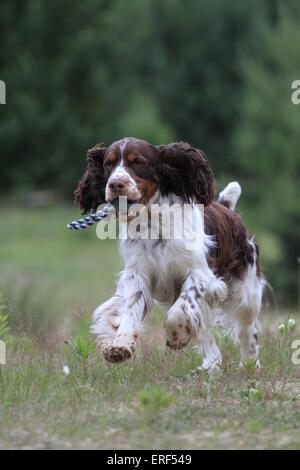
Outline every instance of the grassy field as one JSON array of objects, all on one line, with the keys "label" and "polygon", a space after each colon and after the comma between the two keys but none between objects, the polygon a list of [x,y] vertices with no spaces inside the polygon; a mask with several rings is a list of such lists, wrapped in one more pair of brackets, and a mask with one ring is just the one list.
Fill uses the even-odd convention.
[{"label": "grassy field", "polygon": [[[65,223],[79,214],[75,209],[60,207],[40,210],[2,209],[1,214],[5,223],[0,226],[0,291],[3,295],[0,305],[0,337],[6,341],[8,364],[0,366],[0,448],[117,448],[121,449],[140,448],[227,448],[300,448],[300,366],[293,365],[291,359],[291,341],[300,337],[299,325],[296,312],[266,312],[262,315],[261,352],[262,371],[256,374],[251,364],[242,373],[238,367],[239,359],[237,349],[222,331],[216,333],[224,355],[224,364],[218,376],[210,377],[206,374],[190,374],[200,363],[200,358],[192,348],[177,353],[166,351],[161,312],[155,311],[149,320],[149,326],[135,358],[124,365],[112,365],[105,363],[95,350],[89,331],[90,312],[112,293],[119,264],[115,241],[98,241],[94,229],[81,233],[65,230]],[[289,317],[296,318],[296,329],[279,333],[278,325]]]}]

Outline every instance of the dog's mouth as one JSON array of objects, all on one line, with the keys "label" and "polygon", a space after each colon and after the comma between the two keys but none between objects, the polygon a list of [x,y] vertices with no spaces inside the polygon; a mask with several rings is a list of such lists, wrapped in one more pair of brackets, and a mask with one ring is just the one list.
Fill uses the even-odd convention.
[{"label": "dog's mouth", "polygon": [[106,195],[106,201],[107,203],[111,203],[112,205],[116,205],[116,201],[120,200],[120,197],[122,201],[123,201],[127,200],[130,204],[131,201],[137,201],[141,203],[143,196],[142,191],[139,190],[129,191],[125,189],[124,190],[116,191],[108,191]]},{"label": "dog's mouth", "polygon": [[109,202],[118,211],[123,209],[123,210],[127,208],[127,213],[130,208],[131,207],[137,204],[141,204],[141,198],[139,199],[128,199],[126,200],[119,197],[116,198]]},{"label": "dog's mouth", "polygon": [[[117,211],[119,220],[120,222],[128,224],[141,215],[141,210],[143,210],[144,204],[142,201],[142,198],[136,199],[123,199],[118,197],[113,200],[110,203],[115,209]],[[136,209],[133,207],[136,206]]]}]

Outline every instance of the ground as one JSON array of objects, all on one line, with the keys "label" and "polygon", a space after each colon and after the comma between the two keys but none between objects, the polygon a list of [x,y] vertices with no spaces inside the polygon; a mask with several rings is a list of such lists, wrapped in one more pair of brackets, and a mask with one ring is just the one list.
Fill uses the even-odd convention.
[{"label": "ground", "polygon": [[[218,375],[210,377],[205,373],[190,374],[202,362],[196,351],[189,347],[181,352],[170,352],[165,346],[162,313],[156,309],[148,320],[148,326],[135,358],[127,363],[116,365],[105,363],[95,350],[89,331],[90,312],[111,294],[120,263],[114,241],[99,241],[93,228],[83,233],[66,231],[65,224],[79,213],[67,207],[35,210],[5,209],[1,211],[5,224],[1,226],[0,241],[0,279],[2,327],[0,322],[0,335],[6,342],[8,364],[0,366],[0,448],[43,449],[47,448],[154,449],[166,448],[193,449],[236,448],[300,449],[300,366],[292,363],[292,341],[300,338],[299,322],[295,311],[274,311],[269,309],[263,312],[260,337],[262,370],[257,374],[250,362],[242,372],[239,367],[238,349],[220,329],[215,333],[224,356],[224,363]],[[293,317],[296,321],[296,328],[288,331],[286,319]],[[281,333],[277,328],[283,321],[285,326]],[[2,321],[6,311],[9,316],[8,322]]]}]

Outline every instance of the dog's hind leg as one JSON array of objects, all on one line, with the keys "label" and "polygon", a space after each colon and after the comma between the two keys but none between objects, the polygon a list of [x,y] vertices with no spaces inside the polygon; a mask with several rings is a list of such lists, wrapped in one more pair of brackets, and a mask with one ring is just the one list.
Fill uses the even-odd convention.
[{"label": "dog's hind leg", "polygon": [[232,287],[231,298],[231,318],[235,321],[237,329],[236,339],[239,341],[241,349],[241,361],[240,366],[243,366],[247,361],[252,360],[256,362],[256,367],[260,368],[259,357],[258,334],[258,317],[261,309],[263,292],[265,285],[265,281],[263,277],[260,273],[257,267],[257,249],[252,241],[249,241],[253,247],[253,263],[249,264],[243,280],[235,282]]},{"label": "dog's hind leg", "polygon": [[217,370],[220,368],[222,361],[222,356],[218,346],[217,345],[213,334],[209,325],[208,327],[199,329],[197,336],[198,343],[197,348],[201,355],[203,360],[202,365],[196,369],[202,371],[205,370]]}]

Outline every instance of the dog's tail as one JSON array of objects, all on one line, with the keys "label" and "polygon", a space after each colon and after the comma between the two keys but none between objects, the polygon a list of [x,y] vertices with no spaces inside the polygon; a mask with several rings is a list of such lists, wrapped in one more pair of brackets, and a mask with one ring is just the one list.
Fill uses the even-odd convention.
[{"label": "dog's tail", "polygon": [[229,208],[230,210],[234,211],[238,200],[241,194],[241,187],[239,183],[235,181],[230,183],[219,193],[218,200],[219,203]]}]

